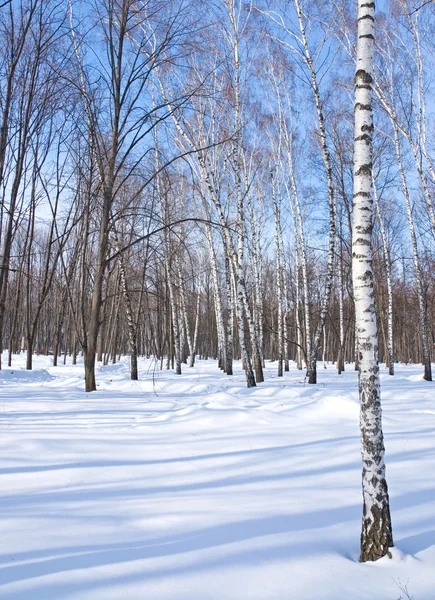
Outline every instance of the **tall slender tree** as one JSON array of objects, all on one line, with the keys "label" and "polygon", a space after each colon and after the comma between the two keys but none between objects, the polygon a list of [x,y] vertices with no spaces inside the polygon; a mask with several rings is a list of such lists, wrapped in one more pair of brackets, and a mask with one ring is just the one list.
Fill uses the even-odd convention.
[{"label": "tall slender tree", "polygon": [[374,70],[374,42],[375,6],[373,2],[358,0],[358,36],[355,80],[354,173],[354,186],[352,252],[353,284],[356,318],[356,334],[358,339],[360,418],[361,437],[363,509],[360,558],[362,562],[376,560],[389,553],[389,549],[393,544],[388,491],[386,479],[382,425],[378,358],[378,337],[374,295],[372,240],[374,208],[373,203],[372,176],[373,148],[372,138],[373,134],[372,89]]}]

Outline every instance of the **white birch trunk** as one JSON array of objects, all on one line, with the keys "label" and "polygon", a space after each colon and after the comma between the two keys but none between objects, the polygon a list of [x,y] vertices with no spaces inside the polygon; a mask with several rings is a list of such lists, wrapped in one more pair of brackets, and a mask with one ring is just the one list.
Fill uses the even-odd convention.
[{"label": "white birch trunk", "polygon": [[[308,267],[306,253],[306,246],[302,214],[299,199],[293,168],[293,161],[289,153],[289,169],[292,194],[288,193],[290,209],[292,214],[294,227],[296,262],[296,316],[297,338],[298,349],[297,360],[298,369],[302,369],[301,344],[302,346],[302,330],[299,313],[299,309],[301,305],[300,270],[302,271],[302,276],[304,307],[305,339],[305,349],[306,367],[308,367],[309,356],[311,356],[311,336],[310,313],[309,283],[308,278]],[[292,197],[293,196],[295,206],[293,206]]]},{"label": "white birch trunk", "polygon": [[264,347],[263,324],[263,308],[262,285],[262,270],[261,259],[260,236],[257,231],[256,221],[254,215],[253,204],[250,195],[248,195],[248,203],[250,214],[250,222],[252,237],[252,258],[254,281],[254,288],[255,292],[254,297],[254,319],[256,326],[259,347],[260,349],[262,366],[264,366],[264,355],[263,351]]},{"label": "white birch trunk", "polygon": [[272,170],[271,173],[272,198],[275,224],[275,263],[277,292],[277,298],[278,308],[277,315],[278,347],[277,357],[278,365],[278,377],[283,377],[283,326],[282,303],[281,272],[280,256],[281,254],[279,237],[280,225],[280,219],[279,214],[280,210],[279,201],[276,194],[274,174]]},{"label": "white birch trunk", "polygon": [[[376,92],[383,106],[390,118],[395,129],[402,134],[407,141],[411,150],[423,190],[433,235],[435,238],[435,212],[424,172],[421,157],[422,153],[424,156],[433,180],[435,181],[435,172],[427,150],[425,127],[425,115],[424,92],[422,86],[422,72],[421,59],[418,58],[419,46],[414,39],[414,45],[417,51],[417,67],[418,77],[417,96],[419,99],[420,109],[415,117],[418,135],[418,144],[415,143],[408,127],[400,122],[394,106],[394,99],[395,93],[392,72],[389,76],[390,80],[389,84],[391,100],[390,102],[382,86],[376,85]],[[412,17],[409,24],[412,25]],[[395,142],[396,146],[400,142]],[[395,60],[390,57],[390,60]]]},{"label": "white birch trunk", "polygon": [[300,320],[299,312],[300,304],[300,292],[299,277],[300,279],[299,270],[299,262],[298,251],[296,247],[295,252],[296,256],[295,271],[295,286],[296,290],[295,313],[295,319],[297,339],[297,345],[296,362],[298,370],[302,370],[302,350],[301,346],[302,342],[302,336]]},{"label": "white birch trunk", "polygon": [[216,253],[212,236],[211,226],[207,222],[206,227],[207,240],[209,247],[209,252],[212,276],[216,321],[218,344],[218,351],[219,355],[218,358],[219,367],[224,368],[226,358],[224,317],[223,316],[222,302],[220,294],[220,290],[218,278],[218,271]]},{"label": "white birch trunk", "polygon": [[[175,356],[175,369],[177,375],[181,375],[181,331],[171,270],[170,269],[171,247],[168,229],[164,229],[164,248],[165,254],[164,259],[168,290],[169,290],[170,307],[172,319],[172,329],[169,323],[170,337],[173,333],[174,350]],[[158,205],[162,222],[168,225],[169,220],[167,207],[163,202],[163,196],[161,192],[161,185],[160,176],[157,174],[156,182]],[[157,129],[155,126],[154,130],[155,152],[155,165],[156,173],[159,173],[160,167],[158,138],[157,135]],[[168,349],[168,367],[171,353],[171,340],[169,340]]]},{"label": "white birch trunk", "polygon": [[[274,90],[278,109],[275,116],[278,133],[278,143],[275,152],[279,160],[284,146],[290,180],[290,186],[285,183],[294,225],[296,264],[295,268],[296,280],[296,310],[295,314],[297,337],[297,368],[302,370],[301,353],[301,343],[302,335],[299,316],[300,297],[299,288],[299,249],[301,245],[303,257],[302,261],[303,265],[305,297],[305,302],[309,303],[306,252],[303,222],[293,164],[293,133],[292,126],[287,124],[287,117],[292,115],[292,106],[288,89],[284,86],[284,90],[281,89],[280,78],[275,72],[272,64],[268,74]],[[287,273],[284,245],[281,224],[278,232],[281,257],[284,304],[284,357],[285,371],[289,371],[288,333],[289,299],[286,273]],[[310,344],[311,336],[309,320],[311,315],[308,304],[305,312],[307,337],[308,350],[310,353]],[[286,101],[286,108],[283,102],[283,94]],[[292,196],[293,194],[295,206],[293,206]],[[275,146],[273,138],[271,146]]]},{"label": "white birch trunk", "polygon": [[236,276],[240,290],[237,295],[242,298],[250,333],[256,381],[259,383],[264,381],[262,366],[262,360],[255,323],[252,314],[243,274],[244,242],[244,200],[245,194],[242,188],[242,162],[241,158],[242,146],[241,132],[242,128],[241,109],[240,63],[239,52],[239,33],[234,0],[230,0],[226,3],[232,28],[232,37],[231,42],[233,54],[234,68],[234,126],[233,145],[235,184],[237,204],[237,220],[236,224],[237,234],[237,255]]},{"label": "white birch trunk", "polygon": [[429,189],[419,156],[420,152],[413,140],[409,132],[402,128],[401,129],[402,133],[404,134],[411,148],[414,159],[415,165],[420,178],[427,207],[432,229],[432,233],[435,239],[435,212],[432,201],[431,196]]},{"label": "white birch trunk", "polygon": [[304,55],[305,61],[309,70],[314,97],[318,121],[323,162],[325,167],[328,185],[329,223],[329,241],[327,267],[325,282],[325,291],[322,300],[319,319],[313,341],[311,353],[307,356],[308,364],[307,374],[308,378],[308,383],[313,384],[317,383],[317,366],[316,368],[317,355],[326,318],[329,307],[334,273],[334,268],[336,229],[336,205],[332,173],[332,166],[328,147],[324,117],[316,70],[313,63],[305,30],[303,13],[301,5],[299,0],[295,0],[302,43],[304,48]]},{"label": "white birch trunk", "polygon": [[322,352],[322,356],[323,368],[326,369],[327,369],[326,359],[327,345],[326,327],[324,324],[323,329],[323,339]]},{"label": "white birch trunk", "polygon": [[233,285],[235,296],[235,303],[237,318],[239,341],[241,352],[243,368],[245,369],[247,383],[247,387],[255,387],[256,383],[251,361],[246,345],[244,321],[243,285],[238,281],[233,264],[230,262]]},{"label": "white birch trunk", "polygon": [[388,306],[387,327],[387,347],[389,375],[394,376],[393,324],[393,300],[392,285],[391,264],[386,233],[383,219],[378,200],[375,182],[373,179],[374,201],[377,215],[379,220],[382,241],[387,283]]},{"label": "white birch trunk", "polygon": [[359,364],[359,381],[362,475],[363,509],[360,558],[362,562],[376,560],[389,553],[389,549],[393,544],[388,492],[385,471],[378,358],[378,338],[374,294],[372,243],[373,216],[372,177],[373,152],[372,147],[373,121],[372,114],[372,87],[374,68],[374,3],[358,0],[358,34],[355,82],[354,175],[354,196],[352,246],[353,287],[356,316],[356,334],[358,338]]},{"label": "white birch trunk", "polygon": [[[427,149],[425,88],[423,74],[423,63],[421,53],[421,48],[418,24],[418,11],[413,15],[409,13],[407,15],[409,26],[409,30],[412,36],[413,40],[415,59],[417,70],[417,95],[418,107],[414,111],[418,137],[418,146],[415,144],[408,130],[406,136],[411,147],[415,162],[422,186],[431,223],[433,234],[435,238],[435,213],[431,196],[424,172],[421,157],[422,152],[432,178],[435,184],[435,171]],[[412,100],[414,104],[414,98]]]},{"label": "white birch trunk", "polygon": [[233,292],[232,287],[231,266],[230,259],[227,252],[225,238],[224,241],[225,265],[225,278],[227,301],[227,321],[226,344],[226,351],[225,370],[226,374],[230,376],[233,375],[233,353],[234,309]]},{"label": "white birch trunk", "polygon": [[113,237],[114,247],[118,255],[118,259],[120,275],[123,300],[126,314],[128,330],[128,336],[130,349],[131,371],[131,380],[138,380],[138,371],[136,331],[130,295],[128,287],[123,255],[116,231],[113,231]]},{"label": "white birch trunk", "polygon": [[281,254],[281,269],[283,290],[284,312],[283,328],[284,334],[283,350],[284,354],[284,369],[287,373],[289,370],[289,353],[288,330],[289,297],[288,292],[287,273],[287,269],[285,251],[281,221],[279,223],[279,242]]},{"label": "white birch trunk", "polygon": [[403,164],[397,123],[393,120],[392,122],[394,130],[394,142],[401,178],[403,195],[404,195],[409,228],[413,252],[413,258],[417,289],[419,308],[420,328],[422,347],[424,370],[424,379],[428,381],[432,381],[431,363],[428,336],[427,312],[426,311],[423,282],[420,264],[417,240],[414,225],[410,197]]},{"label": "white birch trunk", "polygon": [[344,303],[343,280],[343,266],[342,247],[342,243],[340,239],[340,249],[338,258],[339,262],[338,269],[338,283],[339,305],[339,354],[337,362],[337,366],[338,374],[340,374],[345,370],[344,361]]}]

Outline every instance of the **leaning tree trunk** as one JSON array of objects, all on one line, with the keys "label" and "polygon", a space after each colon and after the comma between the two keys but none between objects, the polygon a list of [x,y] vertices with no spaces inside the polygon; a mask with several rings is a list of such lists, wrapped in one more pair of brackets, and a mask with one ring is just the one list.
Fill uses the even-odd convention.
[{"label": "leaning tree trunk", "polygon": [[426,163],[434,183],[435,183],[435,170],[427,148],[426,104],[425,83],[423,75],[423,60],[421,52],[421,38],[418,27],[418,12],[412,11],[407,14],[409,29],[413,39],[414,47],[415,60],[417,68],[417,80],[418,84],[417,88],[419,111],[414,111],[418,137],[417,136],[418,147],[413,143],[410,134],[408,138],[410,143],[422,185],[434,236],[435,238],[435,213],[431,195],[425,174],[423,170],[423,164],[421,160],[421,153],[425,157]]},{"label": "leaning tree trunk", "polygon": [[358,28],[357,59],[355,80],[354,181],[354,198],[352,244],[353,287],[356,316],[356,334],[358,338],[360,418],[361,437],[363,509],[360,562],[376,560],[389,553],[389,549],[393,544],[388,491],[385,472],[384,451],[381,411],[378,357],[378,338],[374,294],[372,245],[373,215],[372,176],[373,151],[372,146],[373,121],[372,114],[372,88],[374,65],[374,3],[358,0]]},{"label": "leaning tree trunk", "polygon": [[327,176],[328,190],[329,220],[329,237],[328,256],[325,281],[325,288],[321,305],[319,318],[312,346],[311,355],[307,354],[308,366],[307,371],[308,383],[313,384],[317,383],[317,357],[324,325],[326,321],[331,295],[334,272],[335,245],[336,231],[336,205],[331,160],[328,146],[323,107],[319,88],[317,71],[312,60],[305,29],[303,11],[299,0],[294,0],[297,12],[302,43],[304,48],[304,58],[309,71],[316,108],[323,161]]},{"label": "leaning tree trunk", "polygon": [[398,132],[397,123],[393,120],[395,150],[398,161],[401,178],[403,195],[404,195],[410,234],[412,244],[414,268],[417,287],[421,339],[424,369],[424,379],[428,381],[432,381],[431,364],[428,336],[428,328],[424,289],[417,241],[414,225],[410,197],[403,164]]}]

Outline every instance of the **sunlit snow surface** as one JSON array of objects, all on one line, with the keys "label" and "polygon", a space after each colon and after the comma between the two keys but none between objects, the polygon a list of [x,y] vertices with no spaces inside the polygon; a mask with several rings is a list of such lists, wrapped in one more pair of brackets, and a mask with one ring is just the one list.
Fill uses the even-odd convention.
[{"label": "sunlit snow surface", "polygon": [[390,377],[382,368],[382,392],[387,468],[395,543],[393,558],[363,565],[358,563],[361,510],[357,377],[351,365],[341,377],[331,364],[326,371],[319,365],[319,385],[309,386],[295,366],[278,381],[275,364],[267,362],[266,383],[248,390],[239,364],[231,378],[220,373],[214,361],[199,361],[194,370],[183,365],[183,376],[156,370],[151,360],[139,362],[140,382],[130,382],[127,358],[115,366],[98,367],[98,392],[84,393],[83,365],[51,367],[52,358],[35,357],[35,371],[24,371],[24,357],[14,357],[14,367],[0,372],[0,520],[0,598],[10,600],[357,600],[398,600],[404,586],[415,600],[435,600],[435,384],[422,381],[422,366],[396,365],[396,376]]}]

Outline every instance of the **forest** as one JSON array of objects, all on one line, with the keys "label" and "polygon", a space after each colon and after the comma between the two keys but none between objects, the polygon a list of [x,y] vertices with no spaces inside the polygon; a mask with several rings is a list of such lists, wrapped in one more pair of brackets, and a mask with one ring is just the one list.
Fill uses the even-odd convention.
[{"label": "forest", "polygon": [[[324,380],[332,388],[357,379],[362,459],[363,516],[359,561],[364,562],[390,556],[393,540],[381,418],[381,398],[384,384],[400,393],[403,373],[423,385],[429,402],[435,346],[435,115],[434,110],[435,4],[421,0],[351,1],[273,0],[0,0],[0,365],[6,396],[15,369],[36,374],[49,363],[51,378],[68,366],[81,370],[76,396],[96,403],[109,369],[122,368],[135,386],[166,375],[181,389],[202,368],[224,386],[238,385],[250,390],[300,381],[307,394],[316,394]],[[40,598],[74,598],[45,592]],[[257,598],[306,598],[278,594]],[[405,585],[399,585],[403,598],[412,598]],[[195,591],[189,598],[214,598]]]}]

